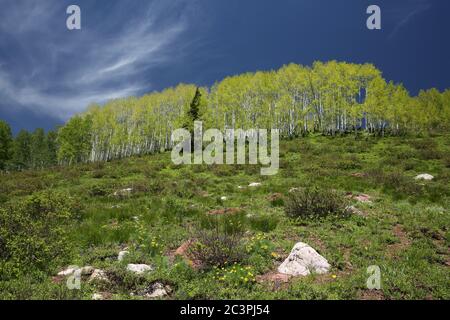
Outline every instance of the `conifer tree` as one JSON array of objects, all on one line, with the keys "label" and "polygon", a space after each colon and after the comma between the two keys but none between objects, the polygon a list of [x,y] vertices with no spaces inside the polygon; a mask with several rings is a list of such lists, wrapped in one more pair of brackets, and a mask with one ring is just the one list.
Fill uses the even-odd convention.
[{"label": "conifer tree", "polygon": [[31,136],[29,132],[25,130],[21,130],[17,135],[13,143],[13,159],[12,159],[14,167],[19,170],[31,167]]},{"label": "conifer tree", "polygon": [[8,160],[10,160],[11,156],[12,138],[12,134],[11,129],[8,123],[2,120],[0,120],[0,170],[4,170],[6,166]]}]

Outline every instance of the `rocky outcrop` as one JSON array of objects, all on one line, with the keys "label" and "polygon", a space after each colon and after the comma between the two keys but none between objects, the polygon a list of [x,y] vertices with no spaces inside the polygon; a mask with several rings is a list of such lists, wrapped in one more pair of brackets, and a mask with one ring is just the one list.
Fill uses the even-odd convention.
[{"label": "rocky outcrop", "polygon": [[114,193],[113,195],[117,197],[125,197],[131,195],[131,194],[133,190],[132,188],[127,188],[125,189],[119,190],[115,192]]},{"label": "rocky outcrop", "polygon": [[131,296],[137,296],[142,297],[148,299],[160,299],[165,297],[169,295],[172,291],[171,287],[167,285],[165,285],[159,282],[154,283],[144,290],[135,293],[131,293]]},{"label": "rocky outcrop", "polygon": [[358,202],[367,203],[372,203],[372,198],[370,195],[364,194],[353,194],[352,192],[348,192],[346,196],[346,198],[358,201]]},{"label": "rocky outcrop", "polygon": [[145,264],[128,264],[127,266],[127,270],[133,273],[138,274],[143,274],[150,271],[153,271],[154,269],[153,267]]},{"label": "rocky outcrop", "polygon": [[415,177],[415,180],[423,180],[430,181],[434,179],[434,176],[433,176],[429,174],[420,174]]},{"label": "rocky outcrop", "polygon": [[261,183],[255,182],[254,183],[250,183],[249,186],[250,187],[257,187],[261,186]]},{"label": "rocky outcrop", "polygon": [[125,250],[121,251],[120,251],[118,255],[118,261],[123,261],[125,257],[125,256],[129,254],[129,251]]},{"label": "rocky outcrop", "polygon": [[89,278],[88,282],[92,283],[95,282],[109,282],[109,280],[106,274],[106,272],[100,269],[94,269],[94,270]]},{"label": "rocky outcrop", "polygon": [[278,271],[280,273],[295,276],[304,276],[308,275],[312,273],[321,274],[327,273],[330,268],[328,261],[315,250],[307,244],[300,242],[295,245],[287,259],[279,266]]}]

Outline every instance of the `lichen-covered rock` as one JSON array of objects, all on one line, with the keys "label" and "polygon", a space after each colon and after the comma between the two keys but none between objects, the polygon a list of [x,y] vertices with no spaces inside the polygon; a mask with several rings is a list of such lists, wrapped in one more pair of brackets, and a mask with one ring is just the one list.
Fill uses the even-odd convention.
[{"label": "lichen-covered rock", "polygon": [[347,206],[345,210],[347,214],[356,215],[362,217],[367,217],[367,214],[364,212],[360,210],[354,206]]},{"label": "lichen-covered rock", "polygon": [[250,182],[249,187],[257,187],[261,186],[261,183],[253,182],[255,183],[251,183]]},{"label": "lichen-covered rock", "polygon": [[115,192],[114,191],[114,196],[119,197],[125,197],[131,195],[131,194],[133,190],[132,188],[127,188],[125,189],[119,190]]},{"label": "lichen-covered rock", "polygon": [[118,261],[123,261],[125,257],[125,256],[129,254],[129,251],[125,250],[121,251],[120,251],[118,255]]},{"label": "lichen-covered rock", "polygon": [[88,281],[89,282],[109,282],[109,280],[105,272],[106,271],[104,271],[100,269],[95,269],[91,275]]},{"label": "lichen-covered rock", "polygon": [[421,174],[415,177],[416,180],[425,180],[429,181],[434,179],[434,176],[433,176],[429,174]]},{"label": "lichen-covered rock", "polygon": [[98,293],[94,293],[91,298],[91,300],[110,300],[112,298],[112,294],[108,292],[102,292]]},{"label": "lichen-covered rock", "polygon": [[151,286],[149,292],[145,294],[145,297],[152,299],[155,299],[162,298],[168,295],[171,290],[169,286],[165,286],[161,283],[157,282]]},{"label": "lichen-covered rock", "polygon": [[69,276],[75,273],[78,269],[78,267],[75,267],[71,266],[66,269],[61,271],[56,275],[61,276]]},{"label": "lichen-covered rock", "polygon": [[278,272],[289,275],[296,276],[304,276],[308,275],[312,273],[321,274],[327,273],[330,268],[328,261],[315,250],[307,244],[300,242],[294,246],[289,256],[278,268]]},{"label": "lichen-covered rock", "polygon": [[95,270],[95,268],[91,266],[86,266],[82,268],[81,269],[81,275],[84,276],[91,276]]},{"label": "lichen-covered rock", "polygon": [[163,298],[167,296],[172,292],[172,288],[169,286],[159,282],[156,282],[151,285],[145,289],[135,292],[131,292],[130,294],[131,296],[135,296],[142,297],[146,299],[159,299]]},{"label": "lichen-covered rock", "polygon": [[128,264],[127,266],[127,270],[136,274],[142,274],[146,272],[153,271],[153,267],[150,266],[145,264]]}]

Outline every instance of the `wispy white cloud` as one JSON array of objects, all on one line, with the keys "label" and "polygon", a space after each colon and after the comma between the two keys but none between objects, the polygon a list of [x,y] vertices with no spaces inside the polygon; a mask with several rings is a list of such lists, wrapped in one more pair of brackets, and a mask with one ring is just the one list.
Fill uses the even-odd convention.
[{"label": "wispy white cloud", "polygon": [[395,25],[391,32],[388,36],[388,39],[392,39],[405,27],[421,14],[430,9],[433,6],[429,0],[411,0],[400,4],[396,11],[396,15],[395,19],[398,21]]},{"label": "wispy white cloud", "polygon": [[[151,73],[152,68],[169,63],[181,54],[177,49],[181,42],[180,36],[187,30],[189,17],[184,14],[183,7],[187,1],[145,1],[136,6],[124,1],[115,1],[113,7],[103,16],[101,21],[91,22],[84,18],[92,7],[81,5],[83,26],[81,31],[66,31],[65,26],[65,8],[60,1],[53,0],[43,1],[31,1],[17,0],[9,3],[11,10],[0,12],[0,35],[6,43],[0,43],[0,99],[12,102],[21,108],[58,117],[64,120],[87,107],[90,103],[102,103],[108,100],[138,94],[150,89]],[[3,52],[9,41],[14,46],[12,54],[17,55],[18,59],[13,59]],[[125,12],[127,13],[124,21],[116,20]],[[14,27],[13,20],[21,21],[19,28]]]},{"label": "wispy white cloud", "polygon": [[115,99],[137,94],[146,87],[143,86],[126,86],[119,89],[110,89],[102,90],[98,89],[84,90],[82,94],[71,93],[67,94],[48,93],[43,91],[35,86],[17,86],[13,83],[4,75],[0,74],[0,85],[2,98],[20,105],[27,110],[41,114],[46,114],[63,120],[67,119],[75,113],[83,110],[84,108],[93,103],[103,103],[111,99]]}]

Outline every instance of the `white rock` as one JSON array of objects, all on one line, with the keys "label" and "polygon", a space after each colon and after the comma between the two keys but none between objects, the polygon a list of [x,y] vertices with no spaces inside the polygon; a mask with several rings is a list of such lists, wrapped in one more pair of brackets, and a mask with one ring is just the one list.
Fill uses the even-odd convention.
[{"label": "white rock", "polygon": [[98,293],[95,293],[93,294],[91,299],[94,300],[104,300],[104,299],[103,295]]},{"label": "white rock", "polygon": [[109,282],[109,280],[104,271],[100,269],[95,269],[89,279],[88,282]]},{"label": "white rock", "polygon": [[154,270],[152,269],[154,268],[150,266],[145,264],[128,264],[127,266],[127,270],[132,272],[136,274],[142,274],[146,272]]},{"label": "white rock", "polygon": [[415,177],[416,180],[433,180],[434,178],[435,177],[429,174],[421,174]]},{"label": "white rock", "polygon": [[249,187],[257,187],[261,186],[261,183],[260,183],[254,182],[256,183],[251,183],[250,182]]},{"label": "white rock", "polygon": [[66,269],[61,271],[56,275],[61,276],[69,276],[73,274],[80,268],[76,267],[71,266]]},{"label": "white rock", "polygon": [[238,186],[238,189],[244,189],[244,187],[242,186]]},{"label": "white rock", "polygon": [[126,257],[125,256],[129,254],[129,251],[125,250],[124,251],[120,251],[118,255],[118,261],[124,261],[122,260]]},{"label": "white rock", "polygon": [[92,275],[95,270],[95,268],[91,266],[86,266],[82,268],[81,269],[81,275],[84,276],[88,276]]},{"label": "white rock", "polygon": [[220,198],[222,201],[226,201],[228,198],[224,196]]},{"label": "white rock", "polygon": [[132,188],[125,188],[127,189],[123,189],[115,192],[114,195],[115,196],[125,196],[130,195],[133,190]]},{"label": "white rock", "polygon": [[354,206],[350,206],[346,207],[345,211],[350,214],[359,215],[357,216],[365,217],[365,213],[360,210]]},{"label": "white rock", "polygon": [[152,287],[152,292],[145,295],[146,297],[151,298],[161,298],[167,296],[168,294],[165,287],[160,283],[155,283]]},{"label": "white rock", "polygon": [[328,261],[323,257],[315,250],[307,244],[300,242],[294,246],[289,256],[278,268],[278,272],[294,276],[304,276],[308,275],[312,273],[321,274],[327,273],[330,268]]}]

